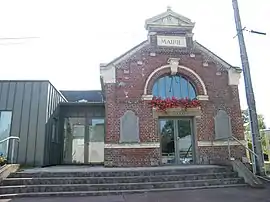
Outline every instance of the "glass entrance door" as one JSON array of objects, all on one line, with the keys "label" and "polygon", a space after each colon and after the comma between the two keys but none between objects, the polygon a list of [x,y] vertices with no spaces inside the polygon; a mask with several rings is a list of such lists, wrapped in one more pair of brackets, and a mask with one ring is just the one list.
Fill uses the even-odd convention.
[{"label": "glass entrance door", "polygon": [[86,119],[84,118],[71,117],[65,119],[64,130],[64,163],[71,164],[81,164],[85,162],[85,127]]},{"label": "glass entrance door", "polygon": [[162,164],[192,164],[194,159],[193,144],[192,120],[192,119],[159,119],[159,125],[161,140],[161,148],[162,160]]},{"label": "glass entrance door", "polygon": [[104,119],[91,119],[75,117],[65,118],[64,131],[64,163],[69,164],[99,164],[104,162],[104,146],[105,128],[105,124]]}]

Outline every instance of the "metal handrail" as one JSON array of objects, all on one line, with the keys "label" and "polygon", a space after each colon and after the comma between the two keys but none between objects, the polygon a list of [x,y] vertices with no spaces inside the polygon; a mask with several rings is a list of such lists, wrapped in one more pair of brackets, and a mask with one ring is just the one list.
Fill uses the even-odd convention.
[{"label": "metal handrail", "polygon": [[0,141],[0,143],[2,143],[11,139],[17,139],[19,142],[20,138],[15,136],[14,136],[10,136]]},{"label": "metal handrail", "polygon": [[255,153],[255,152],[250,149],[239,140],[235,137],[233,135],[232,138],[239,143],[249,151],[254,155],[257,157],[259,156]]},{"label": "metal handrail", "polygon": [[[265,180],[269,182],[269,179],[267,179],[262,176],[260,176],[256,175],[255,171],[255,167],[254,160],[256,159],[254,159],[255,155],[257,158],[258,156],[254,151],[250,149],[239,140],[235,137],[233,136],[231,136],[231,138],[238,142],[238,143],[254,155],[254,156],[251,156],[253,173],[255,176],[260,177],[260,178]],[[229,147],[228,149],[230,150],[230,145],[229,141],[230,143],[230,138],[228,138],[228,147]],[[230,151],[229,152],[229,159],[230,157]],[[265,174],[266,176],[266,173]]]},{"label": "metal handrail", "polygon": [[[7,142],[7,150],[6,152],[8,156],[9,146],[9,140],[17,140],[19,143],[20,139],[20,138],[16,136],[10,136],[2,140],[0,140],[0,144],[4,142]],[[13,163],[15,146],[14,141],[12,145],[11,156],[11,163]]]}]

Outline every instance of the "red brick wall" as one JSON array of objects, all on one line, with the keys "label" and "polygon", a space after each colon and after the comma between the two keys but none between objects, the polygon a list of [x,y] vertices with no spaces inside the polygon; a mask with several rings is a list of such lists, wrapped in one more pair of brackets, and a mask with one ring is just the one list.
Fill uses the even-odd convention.
[{"label": "red brick wall", "polygon": [[105,166],[112,167],[129,167],[138,166],[142,167],[149,166],[155,166],[159,165],[160,155],[159,156],[160,151],[159,148],[142,148],[130,149],[126,148],[122,149],[117,148],[119,149],[114,148],[114,149],[110,148],[105,150]]},{"label": "red brick wall", "polygon": [[[227,146],[219,146],[207,147],[203,146],[205,147],[200,147],[198,148],[200,157],[200,162],[206,164],[212,164],[212,162],[220,162],[223,160],[227,160],[229,159],[228,148]],[[244,147],[243,147],[239,145],[233,145],[235,146],[230,146],[230,156],[236,159],[241,160],[243,156],[246,156],[245,150]]]},{"label": "red brick wall", "polygon": [[[202,101],[202,114],[200,119],[197,118],[197,140],[202,141],[209,141],[214,140],[214,117],[219,109],[225,110],[231,118],[232,130],[233,134],[239,139],[244,139],[243,126],[242,122],[238,90],[238,86],[228,86],[228,75],[227,70],[219,71],[215,64],[210,62],[207,67],[203,67],[203,56],[195,51],[195,57],[193,58],[188,54],[180,54],[170,51],[160,51],[149,45],[149,46],[131,56],[129,59],[117,65],[116,70],[116,84],[105,84],[107,125],[106,132],[106,143],[118,143],[120,135],[120,117],[124,114],[126,110],[133,110],[139,118],[140,134],[140,142],[158,142],[159,138],[157,132],[157,120],[153,119],[152,111],[145,101],[141,101],[146,80],[151,73],[156,69],[167,64],[167,60],[171,57],[181,57],[179,64],[189,68],[196,72],[203,80],[207,88],[209,99],[208,101]],[[155,159],[159,153],[152,152],[146,157],[144,149],[137,149],[139,153],[132,149],[114,149],[105,149],[105,163],[110,158],[110,164],[116,166],[130,165],[134,166],[139,165],[149,165],[149,159],[152,153]],[[189,78],[194,84],[198,94],[203,95],[203,89],[196,77],[185,70],[180,69],[180,73]],[[219,151],[224,152],[226,146],[220,147],[206,147],[198,149],[199,153],[204,149],[203,155],[207,154],[207,150],[210,157],[214,153],[219,156]],[[153,84],[157,78],[169,72],[169,69],[164,69],[153,76],[149,83],[147,91],[151,94]],[[155,57],[150,56],[150,51],[156,53]],[[119,85],[120,82],[125,82],[124,86]],[[141,65],[136,62],[140,61],[144,64]],[[125,155],[121,159],[119,155]],[[222,74],[217,75],[217,71]],[[127,92],[127,98],[125,92]]]}]

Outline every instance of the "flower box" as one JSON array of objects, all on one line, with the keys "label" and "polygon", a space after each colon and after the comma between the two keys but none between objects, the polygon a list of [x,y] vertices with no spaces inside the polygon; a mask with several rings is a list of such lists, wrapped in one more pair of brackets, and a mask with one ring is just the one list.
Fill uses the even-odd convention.
[{"label": "flower box", "polygon": [[201,106],[199,100],[195,99],[190,99],[186,98],[182,99],[178,99],[173,97],[171,98],[167,98],[165,99],[154,97],[149,103],[151,107],[157,110],[157,111],[161,111],[166,112],[170,109],[182,109],[186,110],[192,108],[198,108]]}]

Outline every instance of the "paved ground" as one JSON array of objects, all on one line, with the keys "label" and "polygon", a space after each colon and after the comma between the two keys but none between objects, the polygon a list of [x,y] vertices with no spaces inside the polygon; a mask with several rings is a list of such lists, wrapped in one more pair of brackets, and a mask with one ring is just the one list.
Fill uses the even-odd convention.
[{"label": "paved ground", "polygon": [[0,200],[0,202],[177,202],[181,201],[186,202],[270,202],[270,186],[264,189],[240,188],[233,188],[196,190],[182,191],[162,192],[156,193],[134,194],[130,195],[112,196],[85,197],[80,197],[76,198],[72,197],[64,198],[32,198]]}]

